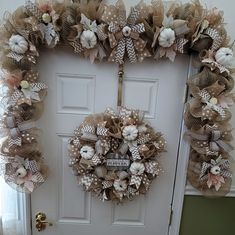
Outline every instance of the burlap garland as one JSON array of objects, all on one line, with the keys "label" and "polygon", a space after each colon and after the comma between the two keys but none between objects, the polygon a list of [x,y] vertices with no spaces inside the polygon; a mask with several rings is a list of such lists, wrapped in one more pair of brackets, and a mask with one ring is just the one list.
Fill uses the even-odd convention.
[{"label": "burlap garland", "polygon": [[[106,5],[101,1],[91,1],[67,1],[60,3],[53,1],[44,1],[28,2],[13,13],[6,13],[0,31],[0,55],[2,66],[6,71],[1,82],[6,88],[7,92],[3,94],[1,102],[5,110],[1,125],[5,139],[1,147],[1,152],[7,164],[9,158],[19,157],[25,160],[33,158],[38,162],[42,161],[39,144],[37,130],[27,123],[32,123],[39,118],[43,110],[43,101],[47,89],[46,85],[38,81],[39,77],[35,67],[39,56],[38,49],[42,45],[53,49],[60,44],[73,47],[74,51],[93,62],[105,60],[114,61],[121,64],[127,61],[133,62],[140,61],[147,57],[159,58],[166,57],[173,61],[177,53],[186,53],[192,50],[198,52],[197,62],[200,72],[191,78],[188,83],[192,98],[187,104],[184,116],[186,125],[189,130],[188,135],[192,149],[190,154],[189,173],[189,179],[193,186],[197,188],[207,195],[221,195],[220,191],[229,192],[230,177],[224,177],[217,192],[212,184],[210,188],[200,181],[199,173],[195,174],[193,170],[197,168],[202,170],[203,165],[211,164],[211,159],[215,160],[220,156],[225,159],[229,159],[228,151],[230,151],[231,129],[228,124],[231,117],[229,109],[234,102],[234,96],[230,93],[234,86],[234,81],[232,77],[233,67],[222,64],[216,59],[216,54],[221,47],[232,48],[233,44],[230,43],[224,25],[222,12],[214,8],[210,10],[206,9],[197,1],[181,5],[180,3],[165,4],[160,0],[154,0],[149,6],[142,1],[131,9],[129,17],[127,16],[123,1],[119,0],[116,5]],[[133,161],[139,161],[142,157],[148,162],[159,147],[158,143],[144,144],[151,141],[151,135],[140,135],[137,141],[137,146],[124,142],[119,146],[119,141],[122,137],[121,127],[122,123],[110,109],[107,115],[113,117],[105,124],[101,122],[104,116],[96,116],[95,120],[85,119],[97,126],[97,133],[92,132],[94,127],[90,126],[82,135],[84,141],[96,140],[98,153],[107,153],[111,149],[114,153],[119,148],[120,152],[125,153],[128,149]],[[111,183],[117,176],[109,172],[103,185],[96,176],[82,178],[80,181],[93,188],[95,193],[101,195],[103,200],[130,198],[146,191],[150,183],[147,174],[130,178],[131,187],[127,187],[125,193],[115,192],[110,193],[100,190],[100,186],[108,189],[112,188]],[[91,161],[83,160],[80,165],[75,164],[74,169],[77,175],[86,174],[84,167],[102,164],[103,159],[96,154]],[[21,36],[26,42],[29,48],[23,53],[13,49],[8,42],[13,35]],[[171,29],[173,43],[168,47],[160,46],[159,38],[163,29]],[[86,31],[91,31],[95,43],[92,48],[85,48],[82,43],[82,35]],[[16,184],[18,189],[29,192],[23,183],[17,186],[17,180],[13,177],[9,184]],[[79,153],[79,139],[74,139],[74,157]],[[155,163],[151,166],[145,164],[145,168],[152,172],[155,167]],[[123,125],[133,125],[136,120],[131,123],[126,119]],[[40,170],[40,174],[45,178],[45,170]],[[144,182],[144,187],[139,186],[139,181]],[[105,137],[97,141],[97,135]],[[223,137],[225,131],[229,134]],[[39,152],[36,158],[34,152]],[[194,164],[196,154],[197,164]],[[34,188],[38,185],[30,184]],[[36,178],[42,183],[41,178]],[[85,40],[91,40],[88,36]],[[133,187],[141,187],[137,190]],[[207,130],[212,128],[211,133]],[[108,136],[111,140],[107,141]]]}]

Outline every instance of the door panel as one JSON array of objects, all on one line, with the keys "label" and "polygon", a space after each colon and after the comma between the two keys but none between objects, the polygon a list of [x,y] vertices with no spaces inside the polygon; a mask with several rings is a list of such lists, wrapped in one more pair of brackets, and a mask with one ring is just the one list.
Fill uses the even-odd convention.
[{"label": "door panel", "polygon": [[67,143],[73,131],[87,115],[102,112],[108,107],[116,108],[117,99],[118,81],[117,75],[118,69],[117,65],[106,63],[91,65],[89,61],[82,59],[62,48],[56,51],[42,50],[40,58],[39,69],[41,79],[49,86],[48,93],[45,103],[44,113],[38,124],[42,130],[42,144],[46,161],[50,168],[50,176],[46,183],[39,188],[32,196],[32,212],[33,216],[39,210],[45,212],[50,220],[54,222],[55,226],[46,229],[46,234],[50,235],[77,234],[85,235],[98,234],[122,235],[126,234],[145,235],[162,235],[167,234],[175,171],[178,143],[182,118],[184,86],[187,78],[188,62],[188,56],[181,56],[177,58],[174,64],[167,61],[156,62],[151,60],[147,60],[141,64],[126,64],[125,69],[125,75],[123,89],[123,102],[126,107],[145,110],[147,121],[157,130],[163,132],[168,144],[167,153],[164,153],[160,161],[164,169],[164,173],[153,182],[148,193],[122,205],[115,205],[110,202],[103,203],[80,188],[68,165]]}]

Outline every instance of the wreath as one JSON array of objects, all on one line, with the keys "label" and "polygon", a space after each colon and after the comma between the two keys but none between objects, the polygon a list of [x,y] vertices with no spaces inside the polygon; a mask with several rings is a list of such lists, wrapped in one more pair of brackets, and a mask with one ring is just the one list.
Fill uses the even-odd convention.
[{"label": "wreath", "polygon": [[[131,9],[127,16],[123,0],[118,0],[116,5],[106,5],[100,0],[62,2],[41,0],[34,3],[27,0],[25,6],[20,7],[13,14],[6,13],[0,29],[0,38],[1,64],[4,72],[1,76],[1,103],[3,110],[1,121],[1,136],[3,140],[1,146],[1,171],[7,183],[24,192],[31,192],[46,180],[48,172],[38,140],[39,134],[35,123],[42,113],[43,101],[47,91],[47,86],[39,80],[39,74],[36,67],[39,54],[38,49],[42,46],[52,48],[63,44],[73,49],[75,53],[87,58],[92,62],[105,61],[115,62],[122,67],[126,61],[133,63],[142,61],[149,56],[157,60],[164,57],[173,61],[178,53],[189,53],[195,55],[195,64],[199,72],[188,80],[191,98],[186,105],[184,120],[188,130],[185,135],[191,146],[189,157],[188,179],[194,187],[207,195],[224,195],[229,191],[231,182],[231,158],[229,153],[232,149],[231,142],[232,137],[229,122],[231,115],[229,109],[235,100],[234,96],[231,92],[234,86],[232,75],[234,71],[233,43],[230,42],[224,27],[222,12],[215,8],[207,10],[197,1],[185,4],[175,3],[164,5],[161,0],[153,0],[150,6],[142,1]],[[85,189],[96,193],[103,198],[120,201],[124,198],[131,198],[136,194],[145,193],[151,181],[161,170],[156,159],[165,146],[162,137],[143,121],[139,112],[120,107],[118,113],[108,111],[102,114],[88,117],[75,132],[75,136],[69,141],[70,164]],[[121,68],[119,76],[118,106],[122,106],[121,97],[123,72]],[[139,142],[142,136],[147,137],[143,142]],[[122,111],[129,117],[123,117]]]},{"label": "wreath", "polygon": [[88,116],[75,131],[74,136],[69,142],[70,164],[74,172],[78,177],[79,183],[84,186],[85,190],[93,192],[103,201],[106,200],[118,201],[119,202],[126,198],[131,199],[135,196],[146,192],[149,188],[151,181],[161,173],[161,168],[157,160],[160,154],[165,148],[165,141],[160,133],[156,133],[148,124],[143,121],[143,113],[136,110],[130,110],[120,106],[117,113],[111,109],[107,109],[105,113]]}]

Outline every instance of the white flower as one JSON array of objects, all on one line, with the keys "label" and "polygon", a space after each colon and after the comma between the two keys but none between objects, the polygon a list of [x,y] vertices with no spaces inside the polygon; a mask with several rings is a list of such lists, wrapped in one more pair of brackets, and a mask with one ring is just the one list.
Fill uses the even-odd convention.
[{"label": "white flower", "polygon": [[16,170],[16,176],[19,178],[24,178],[27,174],[27,170],[22,166],[20,167]]},{"label": "white flower", "polygon": [[233,51],[229,48],[224,47],[220,48],[216,53],[215,56],[216,62],[217,62],[222,65],[226,67],[226,66],[230,66],[232,62],[233,58]]},{"label": "white flower", "polygon": [[123,26],[122,32],[125,37],[129,37],[131,33],[131,28],[129,26],[125,26],[124,28]]},{"label": "white flower", "polygon": [[28,89],[30,85],[28,82],[29,81],[24,80],[23,79],[20,83],[21,88],[24,89]]},{"label": "white flower", "polygon": [[90,30],[84,30],[81,35],[80,40],[83,47],[89,49],[93,48],[97,43],[97,38],[94,32]]},{"label": "white flower", "polygon": [[219,166],[213,166],[210,170],[210,172],[214,175],[219,175],[221,170]]},{"label": "white flower", "polygon": [[25,38],[20,35],[12,35],[9,40],[9,46],[12,51],[18,54],[24,54],[28,49],[28,43]]},{"label": "white flower", "polygon": [[143,163],[137,162],[133,162],[130,167],[130,172],[134,175],[142,175],[144,173],[145,167]]},{"label": "white flower", "polygon": [[23,82],[22,80],[20,84],[21,86],[21,90],[24,95],[26,99],[38,101],[40,101],[39,91],[40,92],[42,90],[47,89],[47,86],[45,84],[41,83],[33,83],[29,84],[27,81],[23,80]]},{"label": "white flower", "polygon": [[136,126],[134,125],[130,125],[125,127],[124,128],[122,132],[123,137],[127,140],[130,141],[132,141],[136,139],[138,135],[138,130]]},{"label": "white flower", "polygon": [[171,47],[174,44],[175,40],[176,39],[174,30],[173,30],[170,28],[164,28],[160,33],[158,40],[159,41],[159,45],[165,48]]},{"label": "white flower", "polygon": [[42,18],[43,22],[47,24],[51,22],[52,19],[51,18],[50,14],[46,13],[45,12],[42,16]]},{"label": "white flower", "polygon": [[113,184],[114,187],[116,191],[120,191],[121,192],[126,190],[127,188],[127,184],[125,180],[116,179]]},{"label": "white flower", "polygon": [[81,156],[85,159],[89,160],[94,156],[94,152],[95,152],[93,148],[87,145],[86,145],[82,147],[80,151]]}]

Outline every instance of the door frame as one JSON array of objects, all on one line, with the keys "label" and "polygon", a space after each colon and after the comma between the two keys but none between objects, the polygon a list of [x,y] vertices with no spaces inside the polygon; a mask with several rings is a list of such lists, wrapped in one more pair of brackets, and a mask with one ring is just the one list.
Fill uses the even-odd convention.
[{"label": "door frame", "polygon": [[[176,164],[175,179],[170,212],[169,217],[168,235],[179,235],[181,219],[185,194],[187,177],[187,170],[189,155],[190,146],[188,142],[184,138],[184,134],[187,129],[184,123],[183,115],[185,110],[185,106],[182,115],[181,127],[178,145],[177,162]],[[25,221],[23,228],[24,235],[32,235],[32,226],[34,226],[34,215],[31,214],[31,199],[30,195],[22,194],[20,202],[22,210],[21,209],[22,217]],[[187,80],[194,74],[198,71],[192,66],[193,56],[189,56],[189,63],[187,75]],[[185,83],[185,91],[182,97],[184,104],[185,105],[189,98],[188,89]]]},{"label": "door frame", "polygon": [[[190,93],[187,85],[185,83],[185,93],[183,97],[184,101],[184,109],[182,114],[182,118],[180,136],[179,140],[178,149],[175,177],[174,189],[173,193],[170,218],[169,222],[168,235],[179,235],[183,208],[185,192],[186,188],[187,180],[187,172],[189,157],[190,149],[190,145],[186,139],[185,141],[184,134],[187,129],[184,120],[183,115],[185,111],[185,105],[190,98]],[[193,66],[194,55],[190,55],[189,62],[187,80],[188,81],[192,75],[198,73],[198,69]]]},{"label": "door frame", "polygon": [[32,235],[32,218],[33,218],[31,214],[31,197],[29,194],[23,193],[18,192],[17,198],[18,200],[18,216],[20,219],[21,227],[21,231],[20,235]]}]

